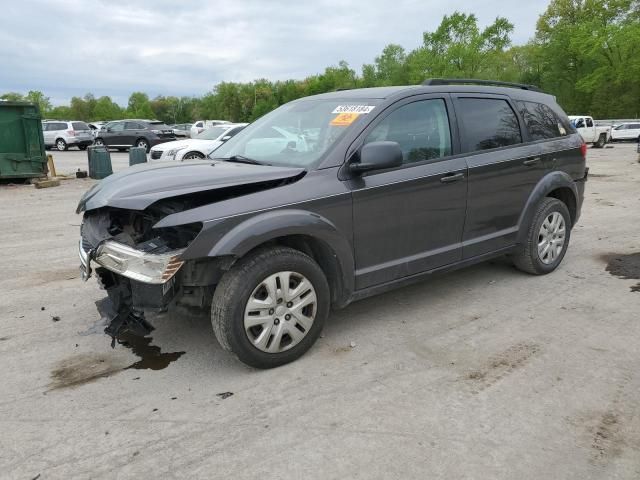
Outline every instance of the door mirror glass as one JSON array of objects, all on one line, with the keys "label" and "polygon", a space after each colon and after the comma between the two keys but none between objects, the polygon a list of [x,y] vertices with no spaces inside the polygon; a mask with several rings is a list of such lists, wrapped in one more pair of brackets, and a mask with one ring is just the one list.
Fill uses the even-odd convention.
[{"label": "door mirror glass", "polygon": [[399,143],[392,141],[378,141],[365,144],[361,149],[360,154],[360,162],[350,164],[350,170],[355,173],[360,173],[372,170],[377,170],[397,167],[402,165],[403,161],[403,153]]},{"label": "door mirror glass", "polygon": [[227,136],[223,136],[221,139],[221,141],[225,142],[226,141],[230,139],[231,138],[233,138],[229,135],[225,135]]}]

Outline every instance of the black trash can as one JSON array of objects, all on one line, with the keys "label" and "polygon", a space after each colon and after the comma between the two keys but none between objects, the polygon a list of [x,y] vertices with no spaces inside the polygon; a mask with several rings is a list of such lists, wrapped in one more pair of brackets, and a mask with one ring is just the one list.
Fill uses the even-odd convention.
[{"label": "black trash can", "polygon": [[130,166],[138,164],[147,162],[147,151],[145,147],[131,147],[129,150],[129,164]]},{"label": "black trash can", "polygon": [[89,177],[93,179],[101,179],[105,178],[113,173],[111,160],[109,151],[106,147],[101,145],[102,146],[92,146],[87,148],[88,160],[88,167]]}]

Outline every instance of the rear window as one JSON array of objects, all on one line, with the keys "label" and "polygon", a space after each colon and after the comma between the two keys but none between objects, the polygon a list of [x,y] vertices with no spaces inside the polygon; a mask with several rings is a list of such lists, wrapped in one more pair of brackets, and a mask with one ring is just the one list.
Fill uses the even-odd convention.
[{"label": "rear window", "polygon": [[84,122],[72,122],[73,129],[77,131],[80,130],[90,130],[90,127]]},{"label": "rear window", "polygon": [[518,120],[515,113],[507,101],[500,99],[472,98],[460,98],[458,103],[464,126],[464,138],[467,151],[474,151],[498,148],[521,143],[522,139]]},{"label": "rear window", "polygon": [[532,140],[539,140],[557,138],[568,134],[560,119],[553,110],[546,105],[535,102],[518,101],[516,103],[524,121],[526,127]]}]

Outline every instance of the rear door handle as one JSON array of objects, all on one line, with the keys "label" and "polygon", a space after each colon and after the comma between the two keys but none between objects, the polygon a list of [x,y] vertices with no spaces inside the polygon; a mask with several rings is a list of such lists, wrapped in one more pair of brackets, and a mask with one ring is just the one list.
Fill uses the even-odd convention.
[{"label": "rear door handle", "polygon": [[458,174],[454,174],[446,175],[439,180],[443,183],[450,183],[458,181],[463,179],[465,174],[461,173],[456,173]]},{"label": "rear door handle", "polygon": [[527,166],[532,166],[537,164],[540,163],[541,159],[540,157],[533,157],[535,158],[531,158],[524,161],[523,164]]}]

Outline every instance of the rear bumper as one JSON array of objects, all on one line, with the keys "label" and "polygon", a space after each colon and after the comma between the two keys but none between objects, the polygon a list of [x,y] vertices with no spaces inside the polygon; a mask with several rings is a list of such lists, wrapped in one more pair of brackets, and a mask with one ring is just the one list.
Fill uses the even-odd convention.
[{"label": "rear bumper", "polygon": [[583,178],[574,181],[577,189],[576,209],[576,215],[574,221],[574,225],[579,220],[581,213],[582,204],[583,204],[585,188],[587,180],[588,180],[589,168],[587,167],[584,174]]}]

